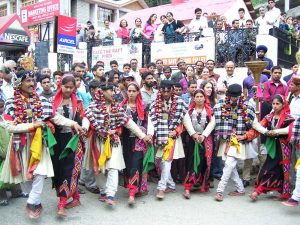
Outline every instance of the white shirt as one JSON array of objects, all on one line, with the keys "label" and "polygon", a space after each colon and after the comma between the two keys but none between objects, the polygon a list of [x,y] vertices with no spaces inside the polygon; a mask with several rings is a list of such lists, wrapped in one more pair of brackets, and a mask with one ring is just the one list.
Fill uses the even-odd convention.
[{"label": "white shirt", "polygon": [[265,19],[267,23],[267,25],[269,28],[270,29],[274,26],[279,27],[280,17],[280,13],[281,15],[280,9],[279,9],[275,7],[271,9],[272,10],[267,11],[265,15]]},{"label": "white shirt", "polygon": [[264,17],[261,16],[256,19],[255,24],[258,28],[259,29],[258,32],[260,34],[269,34],[269,26],[267,24],[266,17],[264,14]]},{"label": "white shirt", "polygon": [[207,28],[208,26],[208,22],[206,17],[202,16],[198,19],[194,18],[190,23],[188,27],[189,27],[191,33],[192,32],[199,32],[200,30],[200,28]]},{"label": "white shirt", "polygon": [[168,78],[166,78],[164,74],[161,74],[161,78],[160,76],[162,82],[162,80],[170,80],[171,82],[171,77],[173,76],[171,76]]},{"label": "white shirt", "polygon": [[113,33],[112,34],[111,38],[115,38],[116,37],[116,33],[114,29],[113,28],[109,28],[103,27],[101,28],[100,29],[100,39],[103,39],[108,36],[109,33]]},{"label": "white shirt", "polygon": [[141,81],[142,79],[138,69],[135,71],[131,70],[130,73],[131,74],[133,74],[135,81],[138,85],[140,85],[141,88]]},{"label": "white shirt", "polygon": [[290,108],[290,112],[291,116],[295,118],[296,121],[300,116],[300,95],[296,96],[294,96],[292,100],[291,99]]},{"label": "white shirt", "polygon": [[3,83],[1,88],[3,92],[7,99],[10,98],[12,98],[14,95],[14,89],[11,83],[7,83],[4,79],[3,82]]},{"label": "white shirt", "polygon": [[246,19],[245,18],[243,19],[239,19],[239,27],[241,28],[245,28],[246,24]]}]

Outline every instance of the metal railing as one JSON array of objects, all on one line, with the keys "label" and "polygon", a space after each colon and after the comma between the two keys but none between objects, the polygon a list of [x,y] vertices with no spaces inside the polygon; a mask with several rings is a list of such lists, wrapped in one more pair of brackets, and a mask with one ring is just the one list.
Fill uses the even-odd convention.
[{"label": "metal railing", "polygon": [[290,33],[283,31],[276,27],[273,27],[271,34],[273,36],[277,38],[278,42],[278,65],[283,66],[281,67],[289,68],[293,66],[296,62],[295,55],[298,50],[300,46],[299,43],[300,41],[298,40]]}]

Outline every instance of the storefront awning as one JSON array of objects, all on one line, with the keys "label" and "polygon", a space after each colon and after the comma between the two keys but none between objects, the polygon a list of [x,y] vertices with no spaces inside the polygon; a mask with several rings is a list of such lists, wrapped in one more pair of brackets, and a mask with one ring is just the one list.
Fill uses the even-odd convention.
[{"label": "storefront awning", "polygon": [[3,48],[4,45],[9,46],[21,47],[25,47],[30,45],[30,33],[28,29],[23,27],[22,28],[21,22],[17,14],[12,14],[12,15],[1,17],[0,24],[0,47],[2,51],[6,48]]}]

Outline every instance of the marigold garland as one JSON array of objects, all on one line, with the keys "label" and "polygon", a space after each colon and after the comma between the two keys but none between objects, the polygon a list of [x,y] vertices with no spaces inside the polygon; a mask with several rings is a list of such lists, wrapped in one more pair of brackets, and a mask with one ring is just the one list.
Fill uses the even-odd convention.
[{"label": "marigold garland", "polygon": [[[238,107],[237,111],[240,110],[241,110],[241,113],[243,121],[245,124],[247,129],[250,128],[250,119],[248,115],[248,108],[246,104],[245,103],[245,98],[242,96],[240,96],[238,102]],[[227,95],[225,99],[225,103],[222,107],[221,110],[221,119],[224,120],[228,120],[229,116],[231,115],[232,107],[231,103],[230,102],[230,97],[228,96]]]},{"label": "marigold garland", "polygon": [[[157,97],[155,101],[155,108],[154,112],[156,117],[158,121],[161,119],[161,115],[163,112],[163,101],[162,96],[160,90],[157,95]],[[176,94],[172,93],[171,98],[172,103],[171,101],[170,117],[170,121],[172,121],[174,119],[176,111],[177,104],[175,95]]]},{"label": "marigold garland", "polygon": [[[26,98],[22,97],[20,90],[17,88],[15,89],[14,98],[16,108],[15,113],[15,121],[18,123],[27,123],[29,118],[27,112],[27,105],[28,101],[26,101]],[[41,117],[43,113],[43,110],[39,95],[38,95],[36,91],[35,90],[31,96],[30,94],[29,100],[30,108],[32,111],[33,122],[34,121],[41,120]]]}]

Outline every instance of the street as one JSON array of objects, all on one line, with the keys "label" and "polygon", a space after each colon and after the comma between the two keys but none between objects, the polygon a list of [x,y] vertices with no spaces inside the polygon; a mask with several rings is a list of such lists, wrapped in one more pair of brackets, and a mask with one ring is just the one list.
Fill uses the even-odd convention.
[{"label": "street", "polygon": [[[245,196],[237,197],[224,196],[224,202],[215,202],[214,197],[217,180],[215,180],[215,188],[209,193],[192,193],[191,200],[185,200],[182,196],[183,188],[182,184],[177,186],[177,193],[168,193],[163,201],[159,201],[155,199],[155,184],[150,183],[150,188],[149,195],[136,199],[136,205],[132,208],[128,207],[127,202],[127,190],[120,186],[117,196],[117,205],[112,208],[97,200],[99,196],[88,192],[81,196],[81,206],[67,211],[68,215],[67,219],[61,219],[56,216],[56,206],[58,199],[56,198],[55,191],[50,189],[51,185],[50,178],[45,183],[45,185],[42,199],[43,211],[39,219],[33,221],[27,217],[25,211],[26,199],[11,199],[9,206],[0,208],[0,225],[46,224],[48,225],[61,224],[88,225],[92,224],[107,225],[168,225],[166,224],[179,225],[183,224],[192,225],[210,225],[214,224],[223,225],[263,225],[268,224],[277,225],[287,225],[298,224],[300,219],[300,207],[289,208],[272,199],[275,193],[261,196],[257,202],[252,203],[247,195],[252,191],[252,187],[246,189],[247,192]],[[227,193],[235,189],[231,183],[225,192]],[[104,184],[102,179],[102,185]]]}]

